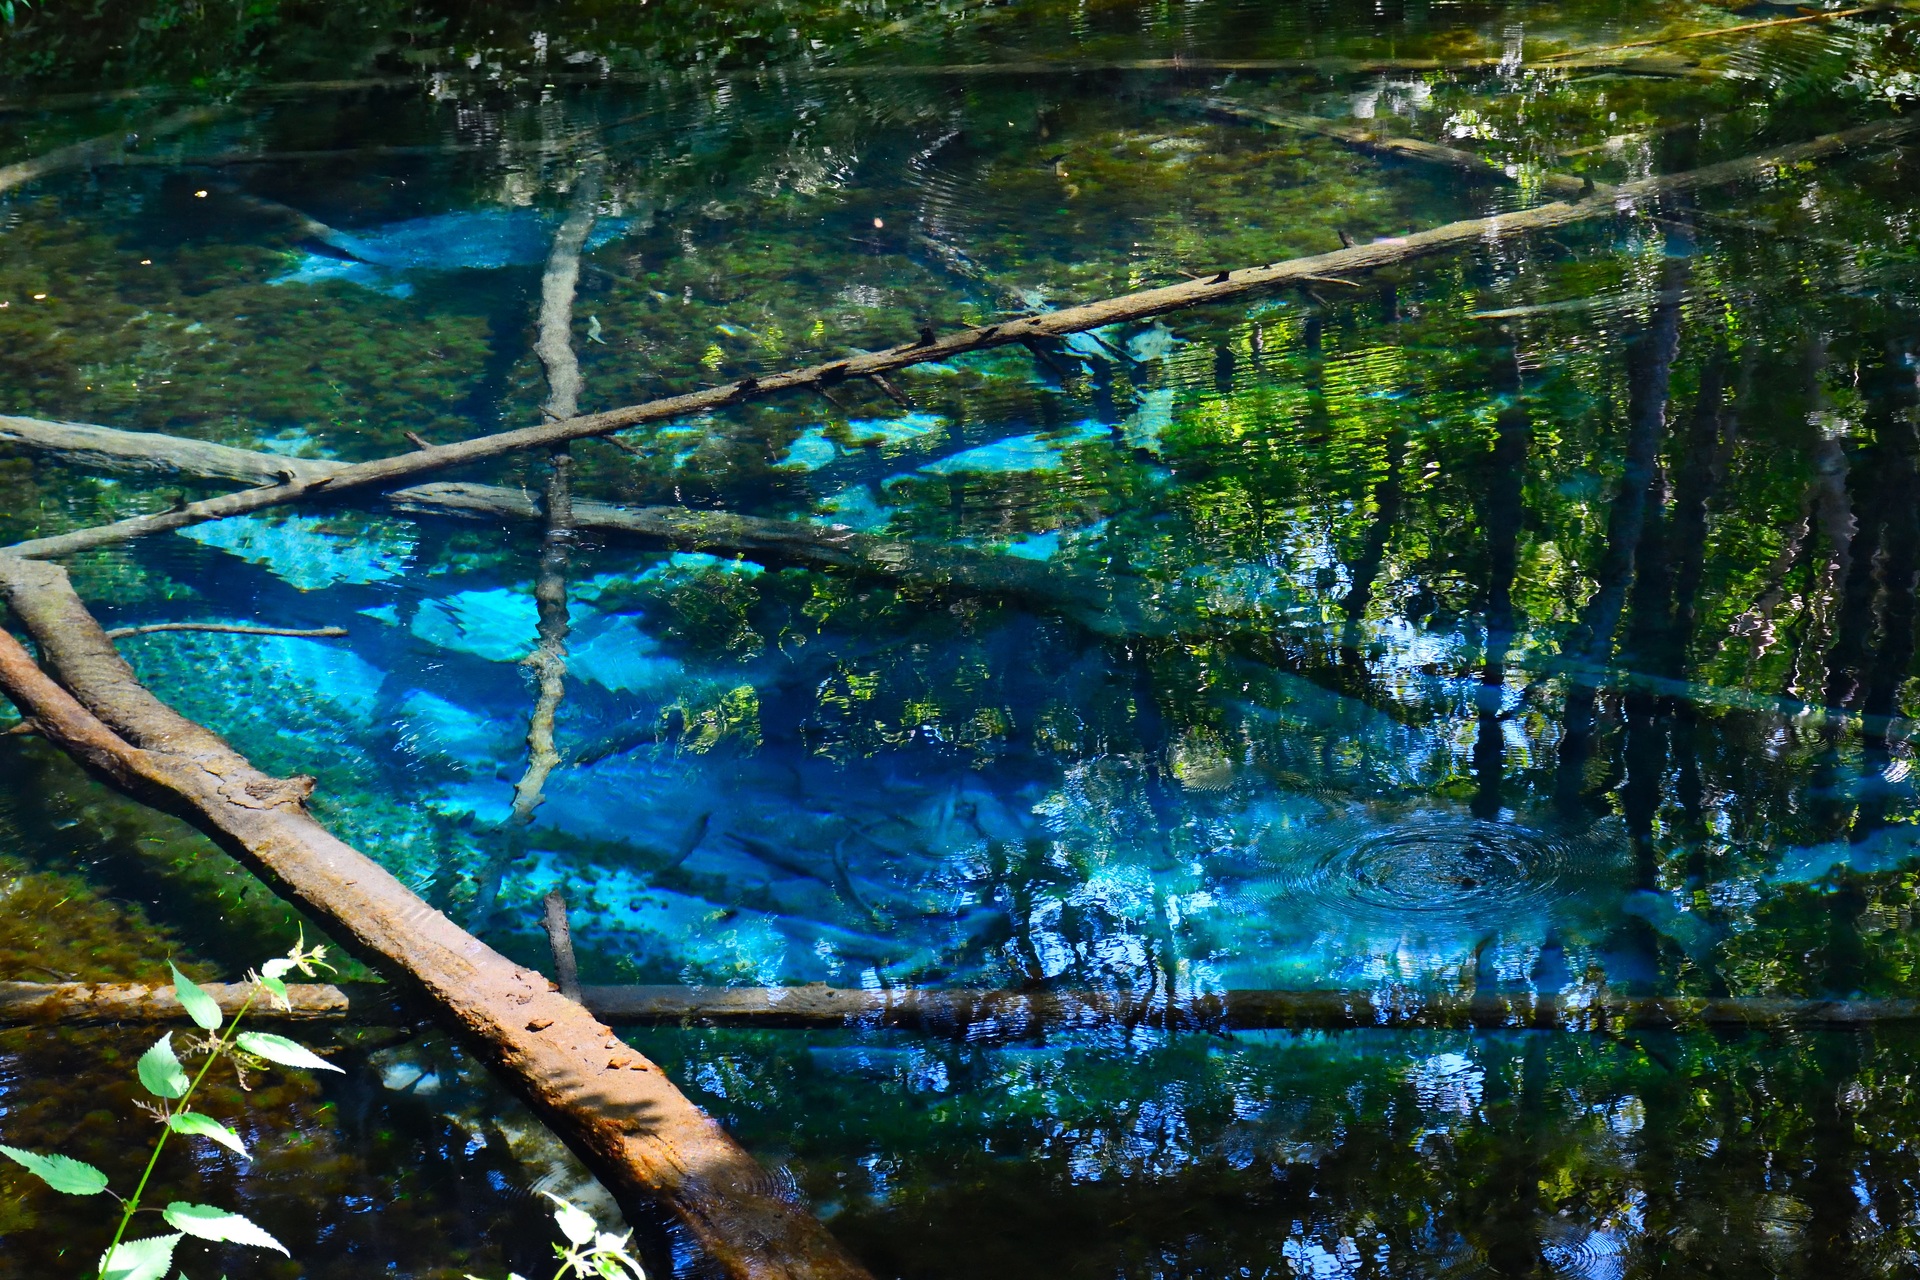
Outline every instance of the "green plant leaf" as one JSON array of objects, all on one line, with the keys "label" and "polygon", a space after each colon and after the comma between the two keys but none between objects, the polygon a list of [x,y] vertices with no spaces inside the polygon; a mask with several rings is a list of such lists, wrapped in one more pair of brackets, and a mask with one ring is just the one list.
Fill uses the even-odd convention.
[{"label": "green plant leaf", "polygon": [[205,1137],[230,1149],[244,1158],[251,1158],[239,1136],[227,1125],[209,1116],[191,1111],[175,1114],[168,1118],[168,1126],[176,1132],[191,1136]]},{"label": "green plant leaf", "polygon": [[104,1173],[87,1163],[58,1154],[42,1155],[0,1144],[0,1154],[26,1168],[55,1190],[72,1195],[94,1195],[106,1190],[109,1181]]},{"label": "green plant leaf", "polygon": [[290,1004],[290,998],[286,983],[280,977],[261,974],[258,979],[259,984],[270,993],[276,1002],[284,1007]]},{"label": "green plant leaf", "polygon": [[182,1238],[180,1233],[119,1243],[103,1256],[101,1262],[101,1280],[165,1280],[175,1247]]},{"label": "green plant leaf", "polygon": [[260,972],[264,978],[279,980],[294,967],[294,961],[287,957],[277,957],[264,963],[261,967]]},{"label": "green plant leaf", "polygon": [[576,1246],[585,1245],[594,1239],[598,1227],[592,1216],[563,1199],[548,1192],[542,1192],[555,1206],[555,1218],[561,1232]]},{"label": "green plant leaf", "polygon": [[327,1062],[296,1042],[281,1036],[265,1033],[246,1032],[236,1037],[235,1044],[243,1052],[281,1065],[308,1069],[341,1072],[341,1068]]},{"label": "green plant leaf", "polygon": [[169,1204],[162,1215],[170,1226],[199,1238],[211,1241],[235,1243],[273,1250],[290,1257],[289,1252],[280,1242],[244,1216],[214,1207],[175,1201]]},{"label": "green plant leaf", "polygon": [[223,1024],[224,1016],[212,997],[170,963],[173,976],[176,997],[191,1019],[203,1030],[215,1031]]},{"label": "green plant leaf", "polygon": [[144,1053],[136,1064],[139,1080],[149,1092],[166,1099],[176,1099],[184,1096],[190,1087],[191,1082],[171,1045],[171,1031]]}]

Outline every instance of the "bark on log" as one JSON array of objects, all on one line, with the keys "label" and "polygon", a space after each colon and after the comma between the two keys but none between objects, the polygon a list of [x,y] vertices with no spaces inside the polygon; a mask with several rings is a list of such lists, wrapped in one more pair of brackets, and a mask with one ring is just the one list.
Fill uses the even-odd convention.
[{"label": "bark on log", "polygon": [[179,509],[19,544],[7,550],[21,557],[46,559],[303,500],[316,493],[401,485],[437,471],[716,410],[783,391],[813,389],[987,349],[1135,321],[1330,276],[1370,270],[1475,244],[1630,212],[1643,201],[1728,184],[1908,136],[1920,129],[1920,115],[1886,120],[1696,170],[1620,184],[1602,198],[1553,203],[1518,212],[1461,221],[1411,235],[1262,266],[1222,271],[1211,277],[1048,312],[793,370],[589,415],[504,432],[340,468],[327,475],[248,490],[189,504]]},{"label": "bark on log", "polygon": [[[1784,997],[1583,997],[1577,1004],[1528,994],[1394,993],[1360,990],[1229,990],[1178,1001],[1136,1001],[1125,995],[1078,990],[1043,992],[992,990],[674,987],[670,986],[586,986],[579,991],[586,1008],[605,1024],[628,1026],[720,1026],[753,1029],[898,1029],[976,1040],[1118,1024],[1203,1033],[1277,1029],[1442,1029],[1470,1027],[1600,1031],[1697,1027],[1842,1027],[1920,1021],[1920,1000],[1897,998],[1827,1000]],[[0,982],[0,1025],[187,1022],[170,985]],[[249,1019],[266,1022],[409,1025],[419,1019],[419,1008],[402,1000],[396,989],[379,984],[290,984],[291,1011],[254,1008]],[[227,1013],[239,1010],[249,987],[237,984],[202,984]]]},{"label": "bark on log", "polygon": [[126,153],[126,149],[141,139],[166,136],[223,118],[231,112],[227,106],[193,107],[138,128],[118,131],[66,146],[31,159],[0,167],[0,194],[52,173],[110,161]]},{"label": "bark on log", "polygon": [[328,929],[334,939],[420,997],[521,1095],[635,1216],[664,1207],[731,1277],[853,1280],[866,1275],[811,1216],[783,1197],[777,1182],[647,1061],[536,973],[507,961],[434,910],[379,865],[329,834],[303,808],[312,780],[268,778],[213,733],[181,717],[140,685],[57,568],[0,555],[0,590],[35,639],[59,684],[40,669],[13,636],[0,628],[0,690],[76,760],[125,792],[185,816]]},{"label": "bark on log", "polygon": [[[1437,165],[1491,181],[1512,182],[1517,180],[1482,155],[1412,138],[1388,136],[1366,128],[1309,115],[1209,98],[1197,104],[1204,113],[1218,118],[1269,125],[1332,138],[1363,151]],[[1590,189],[1581,179],[1562,174],[1544,173],[1537,179],[1542,190],[1577,197]]]}]

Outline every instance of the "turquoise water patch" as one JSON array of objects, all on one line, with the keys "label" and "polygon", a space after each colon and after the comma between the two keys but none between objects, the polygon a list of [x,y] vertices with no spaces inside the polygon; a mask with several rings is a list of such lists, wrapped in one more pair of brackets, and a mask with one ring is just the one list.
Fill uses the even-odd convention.
[{"label": "turquoise water patch", "polygon": [[317,516],[285,515],[276,517],[240,516],[178,530],[179,535],[265,567],[272,574],[304,592],[339,585],[362,585],[397,578],[410,568],[417,542],[410,526],[372,517],[361,517],[361,527],[350,537],[332,531],[329,521]]},{"label": "turquoise water patch", "polygon": [[[530,209],[459,211],[397,222],[356,232],[336,231],[325,241],[347,257],[310,253],[302,255],[294,269],[268,281],[275,285],[314,284],[335,280],[401,297],[411,294],[411,285],[395,277],[407,272],[485,270],[543,262],[548,254],[558,216]],[[625,219],[603,218],[596,220],[587,242],[587,249],[598,248],[622,236],[628,227]]]},{"label": "turquoise water patch", "polygon": [[797,437],[776,463],[777,466],[810,471],[817,470],[833,462],[838,455],[837,447],[827,436],[825,426],[813,426]]},{"label": "turquoise water patch", "polygon": [[458,705],[424,690],[412,690],[401,703],[394,723],[404,745],[415,754],[439,754],[466,765],[491,771],[492,764],[515,749],[515,733],[498,718],[481,711]]},{"label": "turquoise water patch", "polygon": [[448,597],[423,602],[410,628],[416,637],[443,649],[467,653],[496,662],[518,662],[532,650],[537,640],[538,609],[531,594],[507,588],[461,592]]},{"label": "turquoise water patch", "polygon": [[659,655],[659,643],[644,631],[640,618],[624,614],[594,626],[581,628],[569,650],[569,673],[580,680],[591,681],[608,690],[661,697],[669,697],[686,676],[685,666],[675,659]]},{"label": "turquoise water patch", "polygon": [[[968,474],[1003,474],[1052,471],[1062,467],[1065,449],[1108,437],[1108,429],[1096,421],[1087,420],[1061,433],[1036,433],[1006,438],[933,461],[919,468],[917,474],[938,476]],[[883,483],[890,485],[908,477],[903,475],[891,477]]]},{"label": "turquoise water patch", "polygon": [[1162,388],[1145,392],[1141,396],[1138,410],[1125,422],[1125,438],[1130,446],[1158,452],[1165,432],[1172,424],[1174,403],[1177,394],[1175,388]]},{"label": "turquoise water patch", "polygon": [[892,509],[877,502],[873,491],[868,485],[855,485],[829,496],[820,503],[821,513],[833,524],[861,532],[874,532],[884,529],[891,521]]},{"label": "turquoise water patch", "polygon": [[941,429],[946,425],[946,419],[940,416],[914,411],[898,419],[863,419],[848,422],[846,430],[847,443],[854,446],[879,445],[883,446],[907,442]]}]

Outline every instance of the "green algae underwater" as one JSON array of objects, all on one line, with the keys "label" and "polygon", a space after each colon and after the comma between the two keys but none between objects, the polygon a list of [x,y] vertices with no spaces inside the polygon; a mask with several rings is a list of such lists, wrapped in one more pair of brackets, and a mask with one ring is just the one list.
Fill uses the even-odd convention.
[{"label": "green algae underwater", "polygon": [[[1224,990],[1339,990],[1402,1008],[1465,991],[1593,1006],[1628,996],[1920,999],[1913,680],[1920,513],[1920,193],[1911,143],[1867,150],[1359,276],[900,372],[894,383],[775,397],[573,448],[579,500],[749,514],[1054,569],[1071,601],[579,533],[557,769],[527,829],[509,821],[526,754],[541,530],[334,501],[206,525],[72,558],[75,585],[108,627],[203,621],[349,631],[342,639],[166,631],[120,642],[147,686],[277,775],[314,774],[323,823],[513,959],[551,972],[540,901],[563,890],[586,983],[1090,991],[1123,997],[1146,1016],[935,1031],[668,1027],[627,1033],[880,1277],[1901,1276],[1920,1270],[1920,1028],[1905,1022],[1636,1030],[1177,1029],[1180,1011]],[[0,413],[168,434],[288,455],[360,461],[539,421],[549,388],[534,348],[543,262],[587,172],[598,178],[570,328],[589,413],[978,324],[1541,204],[1557,174],[1606,185],[1714,164],[1917,109],[1920,14],[1904,6],[1708,35],[1820,12],[1772,3],[1088,3],[422,4],[42,0],[0,27],[0,169],[100,136],[126,145],[0,189]],[[183,1249],[188,1274],[312,1278],[545,1273],[550,1191],[601,1204],[578,1163],[452,1041],[409,1027],[320,1032],[343,1075],[219,1087],[207,1101],[256,1151],[170,1156],[168,1193],[238,1203],[298,1259]],[[313,929],[190,826],[112,793],[32,735],[0,736],[0,981],[226,979]],[[0,1140],[136,1174],[152,1135],[127,1119],[138,1028],[0,1029]],[[129,474],[0,444],[0,541],[55,535],[220,491],[193,476]],[[0,1278],[90,1273],[94,1222],[11,1166],[0,1171]],[[715,1273],[675,1227],[638,1222],[653,1275]],[[530,454],[447,476],[539,492],[547,462]],[[1335,125],[1477,156],[1468,170],[1331,136]],[[222,113],[171,133],[155,124],[208,104]]]}]

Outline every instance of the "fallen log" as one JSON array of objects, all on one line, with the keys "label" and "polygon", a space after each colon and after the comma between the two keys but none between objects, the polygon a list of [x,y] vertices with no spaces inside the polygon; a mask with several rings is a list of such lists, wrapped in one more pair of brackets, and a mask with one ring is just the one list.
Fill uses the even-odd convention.
[{"label": "fallen log", "polygon": [[52,173],[106,162],[126,154],[128,147],[142,139],[166,136],[221,119],[231,112],[225,105],[187,109],[141,127],[102,135],[63,147],[31,159],[0,167],[0,194]]},{"label": "fallen log", "polygon": [[0,691],[50,739],[93,773],[137,798],[185,816],[325,928],[334,939],[418,998],[488,1063],[579,1156],[635,1219],[661,1209],[673,1215],[725,1273],[733,1277],[853,1280],[866,1275],[813,1217],[784,1197],[778,1183],[647,1060],[537,974],[506,960],[436,911],[374,861],[332,836],[305,811],[313,780],[269,778],[211,732],[174,712],[139,684],[57,567],[0,555],[0,592],[33,637],[59,684],[40,669],[13,635],[0,628]]},{"label": "fallen log", "polygon": [[[624,507],[574,499],[570,523],[576,531],[615,535],[690,550],[749,556],[764,562],[848,571],[912,584],[1010,596],[1057,610],[1102,633],[1165,631],[1172,625],[1170,615],[1143,589],[1093,581],[1055,565],[1006,555],[865,534],[811,520],[783,520],[677,507]],[[325,477],[349,465],[333,461],[293,458],[155,433],[0,416],[0,443],[88,469],[127,474],[275,482],[286,476]],[[413,515],[522,523],[543,521],[542,506],[521,490],[467,483],[436,483],[393,491],[383,496],[395,509]]]},{"label": "fallen log", "polygon": [[[1853,1027],[1920,1021],[1920,1000],[1901,998],[1814,999],[1785,997],[1631,997],[1604,995],[1571,1001],[1548,995],[1263,989],[1225,990],[1167,1002],[1083,989],[1035,992],[911,988],[871,990],[806,986],[775,988],[644,986],[584,986],[578,996],[596,1019],[613,1026],[664,1027],[691,1025],[770,1030],[896,1029],[975,1041],[1119,1025],[1198,1033],[1262,1030],[1424,1029],[1501,1028],[1586,1031],[1703,1027]],[[189,1022],[170,985],[0,982],[0,1025]],[[421,1012],[385,984],[290,984],[290,1010],[253,1009],[255,1021],[411,1026]],[[202,984],[224,1010],[236,1011],[248,996],[248,984]],[[555,908],[551,895],[547,905],[549,933]]]},{"label": "fallen log", "polygon": [[317,493],[400,485],[437,471],[713,411],[787,390],[810,390],[993,348],[1126,323],[1330,276],[1371,270],[1476,244],[1630,212],[1641,202],[1728,184],[1899,139],[1920,130],[1920,115],[1885,120],[1696,170],[1620,184],[1600,198],[1548,204],[1521,211],[1461,221],[1423,232],[1263,266],[1225,270],[1209,277],[961,331],[763,377],[750,377],[721,386],[343,467],[316,478],[300,478],[192,503],[173,510],[19,544],[5,550],[24,558],[52,558],[198,524],[302,501]]},{"label": "fallen log", "polygon": [[[1332,138],[1360,150],[1457,170],[1485,180],[1509,182],[1517,180],[1485,157],[1466,151],[1416,139],[1380,134],[1366,128],[1310,115],[1210,98],[1196,104],[1205,114],[1223,119],[1264,124]],[[1537,180],[1542,190],[1577,197],[1591,190],[1591,184],[1564,174],[1542,173]]]}]

